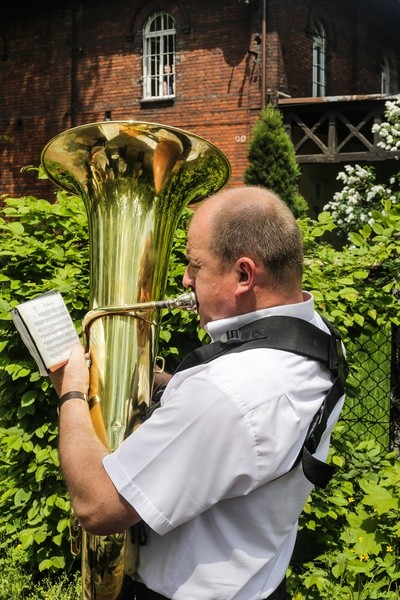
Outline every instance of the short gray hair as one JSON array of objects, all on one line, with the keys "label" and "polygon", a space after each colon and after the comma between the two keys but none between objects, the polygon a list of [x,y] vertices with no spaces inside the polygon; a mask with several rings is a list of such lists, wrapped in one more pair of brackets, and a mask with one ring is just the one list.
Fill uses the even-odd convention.
[{"label": "short gray hair", "polygon": [[277,196],[268,190],[255,187],[247,187],[221,192],[220,196],[223,201],[214,215],[212,223],[210,250],[220,261],[223,269],[231,265],[242,256],[248,256],[263,266],[265,270],[271,277],[273,283],[281,289],[287,290],[301,282],[303,269],[303,245],[300,231],[294,216],[286,204]]}]

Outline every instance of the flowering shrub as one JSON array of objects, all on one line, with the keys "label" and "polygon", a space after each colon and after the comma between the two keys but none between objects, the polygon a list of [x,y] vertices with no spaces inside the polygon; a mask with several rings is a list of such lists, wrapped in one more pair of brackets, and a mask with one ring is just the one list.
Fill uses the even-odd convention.
[{"label": "flowering shrub", "polygon": [[373,125],[372,130],[373,132],[378,134],[381,139],[378,143],[379,147],[387,151],[391,151],[400,150],[400,96],[397,100],[385,102],[385,116],[386,120],[380,124],[377,123]]},{"label": "flowering shrub", "polygon": [[[368,166],[362,166],[355,164],[345,166],[343,171],[338,174],[337,179],[343,182],[343,190],[334,194],[333,199],[323,208],[331,213],[337,225],[338,231],[346,236],[351,232],[359,230],[367,223],[371,225],[374,221],[373,211],[378,211],[385,215],[383,205],[385,201],[390,200],[392,204],[398,203],[400,195],[399,180],[399,174],[391,178],[388,184],[377,183],[374,167]],[[386,121],[374,124],[371,130],[379,135],[380,139],[378,146],[387,151],[400,151],[400,97],[395,101],[387,101],[385,115]]]},{"label": "flowering shrub", "polygon": [[[358,230],[368,223],[370,226],[374,221],[372,214],[374,210],[383,212],[382,203],[388,199],[395,203],[396,196],[389,186],[381,184],[377,184],[375,180],[375,172],[373,167],[363,167],[357,164],[353,166],[347,164],[343,171],[338,174],[337,179],[342,181],[344,185],[343,189],[339,192],[335,193],[332,201],[327,204],[323,209],[331,212],[339,231],[347,236],[350,232]],[[390,183],[396,185],[396,178],[391,178]]]}]

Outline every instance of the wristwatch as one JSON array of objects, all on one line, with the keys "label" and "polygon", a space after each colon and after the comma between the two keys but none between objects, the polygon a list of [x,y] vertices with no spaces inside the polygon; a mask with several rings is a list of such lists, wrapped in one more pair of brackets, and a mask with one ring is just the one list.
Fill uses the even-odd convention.
[{"label": "wristwatch", "polygon": [[58,410],[60,409],[63,404],[67,401],[71,399],[80,399],[88,403],[88,397],[86,393],[78,391],[71,391],[62,395],[59,400]]}]

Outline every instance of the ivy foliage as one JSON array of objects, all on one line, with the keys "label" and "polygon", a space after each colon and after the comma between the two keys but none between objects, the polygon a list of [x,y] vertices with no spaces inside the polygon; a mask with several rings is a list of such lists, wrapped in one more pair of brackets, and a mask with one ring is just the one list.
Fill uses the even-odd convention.
[{"label": "ivy foliage", "polygon": [[253,130],[248,150],[249,165],[244,173],[244,180],[247,185],[255,185],[267,188],[276,193],[288,206],[296,217],[304,216],[308,209],[307,201],[299,194],[298,184],[301,172],[297,162],[294,148],[291,140],[284,127],[282,114],[279,110],[268,104],[262,110]]}]

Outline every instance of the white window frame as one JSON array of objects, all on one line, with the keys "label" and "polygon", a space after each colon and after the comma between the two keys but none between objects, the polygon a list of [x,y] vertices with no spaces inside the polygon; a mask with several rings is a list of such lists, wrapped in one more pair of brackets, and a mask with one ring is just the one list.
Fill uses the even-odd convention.
[{"label": "white window frame", "polygon": [[325,29],[321,22],[317,21],[314,26],[313,31],[313,51],[312,74],[312,97],[318,97],[325,96],[326,92],[326,82],[327,60],[327,38]]},{"label": "white window frame", "polygon": [[145,24],[143,30],[143,100],[167,99],[175,97],[176,84],[175,69],[175,46],[176,30],[174,18],[168,13],[159,11],[150,15]]},{"label": "white window frame", "polygon": [[399,90],[398,87],[398,65],[397,60],[387,55],[383,57],[381,64],[381,94],[385,95],[392,94],[397,94]]}]

